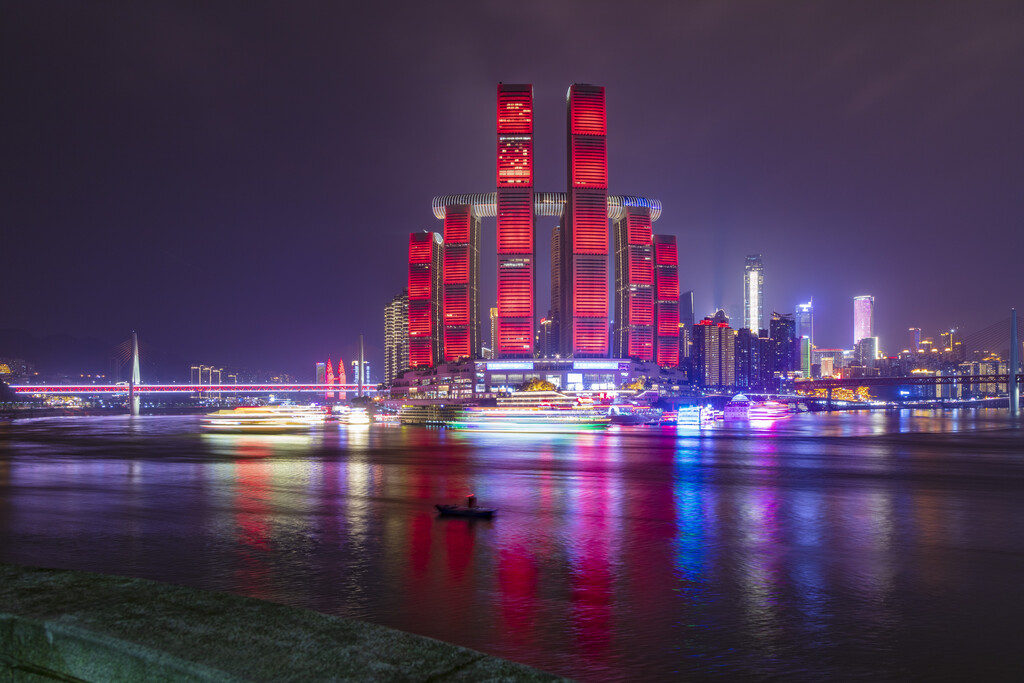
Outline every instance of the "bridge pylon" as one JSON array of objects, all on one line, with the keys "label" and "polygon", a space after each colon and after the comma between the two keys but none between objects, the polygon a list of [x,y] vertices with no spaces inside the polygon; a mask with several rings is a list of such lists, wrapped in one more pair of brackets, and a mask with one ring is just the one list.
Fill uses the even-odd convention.
[{"label": "bridge pylon", "polygon": [[132,331],[132,358],[131,356],[132,367],[131,375],[129,381],[129,401],[130,415],[135,416],[140,415],[141,409],[141,396],[136,393],[136,386],[141,383],[138,342],[136,332]]},{"label": "bridge pylon", "polygon": [[1018,337],[1017,320],[1017,315],[1016,310],[1014,307],[1011,314],[1009,363],[1007,383],[1010,414],[1016,417],[1019,413],[1019,393],[1018,374],[1020,370],[1020,345]]}]

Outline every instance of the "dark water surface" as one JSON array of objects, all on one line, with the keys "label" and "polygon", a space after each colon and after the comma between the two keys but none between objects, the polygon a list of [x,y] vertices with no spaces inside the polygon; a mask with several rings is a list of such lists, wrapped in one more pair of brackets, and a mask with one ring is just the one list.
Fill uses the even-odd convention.
[{"label": "dark water surface", "polygon": [[[256,597],[416,632],[582,680],[821,679],[1024,680],[1024,432],[1001,411],[805,414],[771,425],[694,431],[640,427],[567,435],[471,433],[396,426],[331,426],[308,435],[229,435],[204,433],[197,417],[54,418],[0,423],[0,562],[121,574]],[[437,519],[434,502],[458,502],[469,492],[501,512],[493,521]]]}]

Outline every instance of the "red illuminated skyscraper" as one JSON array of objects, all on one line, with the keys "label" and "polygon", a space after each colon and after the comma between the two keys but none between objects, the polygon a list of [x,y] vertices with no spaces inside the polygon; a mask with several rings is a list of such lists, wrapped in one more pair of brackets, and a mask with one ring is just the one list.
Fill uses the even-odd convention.
[{"label": "red illuminated skyscraper", "polygon": [[447,205],[444,222],[443,297],[443,319],[444,333],[443,360],[447,362],[478,358],[480,349],[479,280],[479,258],[480,220],[475,216],[471,205]]},{"label": "red illuminated skyscraper", "polygon": [[654,273],[653,248],[650,210],[643,207],[626,206],[622,215],[614,224],[615,274],[615,311],[613,343],[613,356],[620,358],[628,358],[649,363],[654,360]]},{"label": "red illuminated skyscraper", "polygon": [[410,368],[431,367],[440,360],[443,329],[441,322],[441,298],[442,238],[438,233],[430,232],[411,233],[409,243],[408,305],[408,350]]},{"label": "red illuminated skyscraper", "polygon": [[676,237],[672,235],[653,235],[655,283],[655,360],[659,366],[670,368],[679,366],[679,326],[680,318],[679,295],[678,260]]},{"label": "red illuminated skyscraper", "polygon": [[497,305],[498,313],[495,357],[532,357],[534,344],[535,292],[533,157],[533,93],[531,85],[498,84],[497,93],[497,162],[496,166],[497,260]]},{"label": "red illuminated skyscraper", "polygon": [[608,232],[606,125],[604,87],[574,84],[567,93],[568,121],[568,191],[562,227],[561,247],[560,328],[562,355],[576,357],[604,357],[608,350]]}]

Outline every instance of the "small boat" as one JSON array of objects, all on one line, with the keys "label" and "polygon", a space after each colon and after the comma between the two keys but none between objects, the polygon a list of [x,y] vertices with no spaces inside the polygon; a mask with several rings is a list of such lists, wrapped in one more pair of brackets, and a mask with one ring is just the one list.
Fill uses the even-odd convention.
[{"label": "small boat", "polygon": [[476,499],[474,495],[467,496],[467,505],[463,506],[451,504],[436,504],[435,507],[441,516],[465,517],[476,518],[491,518],[497,513],[497,509],[478,507],[476,504]]}]

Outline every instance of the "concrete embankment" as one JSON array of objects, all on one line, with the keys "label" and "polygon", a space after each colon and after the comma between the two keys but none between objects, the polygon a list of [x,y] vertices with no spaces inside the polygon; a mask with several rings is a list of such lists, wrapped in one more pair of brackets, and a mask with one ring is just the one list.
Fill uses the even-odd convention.
[{"label": "concrete embankment", "polygon": [[0,680],[31,681],[308,681],[339,680],[394,681],[550,681],[559,679],[543,672],[446,643],[387,628],[239,596],[192,589],[133,578],[0,564]]}]

